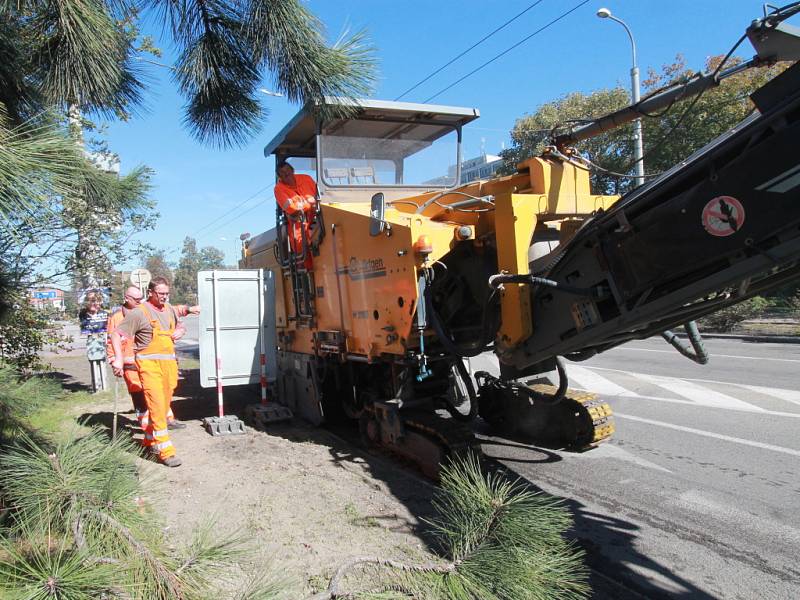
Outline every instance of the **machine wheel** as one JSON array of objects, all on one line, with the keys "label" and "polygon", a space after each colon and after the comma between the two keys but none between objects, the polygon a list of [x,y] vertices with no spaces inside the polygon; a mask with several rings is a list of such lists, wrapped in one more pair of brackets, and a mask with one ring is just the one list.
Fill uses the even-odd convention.
[{"label": "machine wheel", "polygon": [[[471,375],[465,366],[462,359],[458,358],[450,367],[450,372],[448,376],[449,384],[447,394],[447,409],[453,418],[460,421],[467,422],[472,421],[478,413],[478,397],[475,391],[475,387]],[[469,410],[465,413],[462,408],[468,402]]]}]

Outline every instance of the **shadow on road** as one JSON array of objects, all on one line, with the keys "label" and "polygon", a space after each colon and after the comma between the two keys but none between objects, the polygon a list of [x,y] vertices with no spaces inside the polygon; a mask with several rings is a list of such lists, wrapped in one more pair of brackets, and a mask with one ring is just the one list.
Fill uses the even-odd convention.
[{"label": "shadow on road", "polygon": [[[647,598],[657,600],[675,599],[714,600],[715,596],[710,595],[665,566],[651,559],[639,551],[636,545],[639,529],[638,525],[621,517],[594,512],[577,499],[556,496],[573,516],[573,525],[567,535],[574,543],[585,551],[585,562],[591,568],[590,583],[593,591],[592,598],[607,600],[621,600]],[[501,462],[484,454],[483,459],[487,470],[501,473],[510,480],[520,480],[526,482],[531,489],[546,494],[533,480],[514,469],[513,460],[504,458]],[[653,575],[648,577],[643,571]]]},{"label": "shadow on road", "polygon": [[[638,525],[620,516],[594,512],[577,499],[557,497],[572,514],[574,523],[567,536],[585,552],[593,598],[600,600],[657,599],[689,599],[710,600],[715,598],[642,553],[637,547]],[[376,527],[376,536],[382,529],[414,532],[434,553],[438,550],[423,521],[433,516],[432,501],[437,486],[421,477],[412,465],[381,451],[369,453],[360,447],[357,425],[339,425],[330,430],[311,426],[296,419],[291,423],[270,425],[267,432],[250,431],[248,435],[264,435],[277,436],[295,442],[310,442],[327,448],[336,465],[364,478],[365,482],[392,495],[407,508],[413,519],[382,514],[359,516],[364,523]],[[484,455],[483,462],[487,470],[499,473],[510,480],[522,480],[534,490],[545,493],[531,476],[523,476],[521,469],[541,464],[554,463],[564,459],[556,452],[530,444],[499,438],[489,437],[480,441],[493,454],[500,454],[500,460]],[[216,390],[200,388],[199,370],[183,370],[172,408],[178,420],[191,422],[217,414]],[[225,413],[244,417],[244,408],[260,398],[258,386],[240,386],[224,390]],[[119,424],[120,430],[138,434],[138,424],[131,415],[130,399],[121,393]],[[109,412],[83,414],[81,418],[86,424],[101,426],[110,432],[113,415]]]}]

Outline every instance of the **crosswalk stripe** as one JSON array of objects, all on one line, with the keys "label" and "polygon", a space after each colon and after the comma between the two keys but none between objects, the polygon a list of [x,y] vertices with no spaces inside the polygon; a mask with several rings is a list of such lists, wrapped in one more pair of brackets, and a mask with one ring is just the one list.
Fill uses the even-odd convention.
[{"label": "crosswalk stripe", "polygon": [[722,408],[730,408],[760,412],[765,412],[763,408],[740,400],[734,397],[688,381],[675,378],[637,373],[630,373],[636,378],[670,391],[701,405]]},{"label": "crosswalk stripe", "polygon": [[[800,359],[792,359],[765,357],[718,354],[714,353],[714,358],[727,358],[744,360],[765,361],[781,362],[800,363]],[[675,355],[675,350],[663,350],[637,347],[635,346],[620,346],[608,352],[625,351],[662,353]]]},{"label": "crosswalk stripe", "polygon": [[774,397],[795,404],[800,405],[800,391],[759,386],[751,385],[741,385],[741,387],[751,390],[755,392]]},{"label": "crosswalk stripe", "polygon": [[567,371],[570,382],[581,388],[597,394],[628,397],[636,396],[636,394],[628,390],[608,379],[586,368],[574,365],[567,365]]},{"label": "crosswalk stripe", "polygon": [[703,436],[748,446],[800,457],[800,450],[797,450],[735,437],[715,433],[702,430],[635,416],[632,415],[615,412],[615,417],[639,422]]}]

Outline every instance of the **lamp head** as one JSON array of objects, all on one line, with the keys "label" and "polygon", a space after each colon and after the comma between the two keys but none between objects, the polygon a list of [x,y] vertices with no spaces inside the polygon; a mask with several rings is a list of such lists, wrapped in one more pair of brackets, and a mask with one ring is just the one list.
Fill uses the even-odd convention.
[{"label": "lamp head", "polygon": [[601,8],[597,10],[596,15],[600,18],[607,18],[611,17],[612,14],[610,10],[606,8]]}]

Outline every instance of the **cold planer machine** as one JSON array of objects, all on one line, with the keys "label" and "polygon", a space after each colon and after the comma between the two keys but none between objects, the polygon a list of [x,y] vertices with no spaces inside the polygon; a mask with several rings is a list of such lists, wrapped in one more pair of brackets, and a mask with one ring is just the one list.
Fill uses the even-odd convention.
[{"label": "cold planer machine", "polygon": [[[757,55],[745,64],[692,80],[556,138],[545,154],[522,163],[514,175],[461,184],[461,129],[479,115],[474,109],[369,100],[350,102],[328,99],[334,111],[305,107],[264,150],[316,177],[320,194],[317,212],[301,252],[293,252],[288,240],[286,216],[278,211],[276,228],[245,242],[241,267],[272,269],[276,280],[278,399],[313,424],[342,417],[358,420],[364,440],[410,458],[433,476],[446,455],[459,452],[473,443],[468,423],[478,415],[501,432],[523,434],[557,446],[585,447],[608,438],[614,430],[611,409],[592,394],[569,390],[564,360],[580,361],[625,342],[661,334],[687,356],[703,363],[707,358],[693,320],[800,278],[800,67],[796,63],[751,96],[757,110],[748,119],[661,176],[621,198],[590,193],[588,168],[570,144],[697,94],[740,70],[800,58],[797,31],[783,22],[799,10],[797,4],[765,14],[746,30]],[[492,352],[499,360],[499,371],[471,373],[463,360]],[[693,347],[684,347],[669,330],[685,324]],[[556,371],[558,386],[530,382],[542,373]],[[442,165],[443,147],[455,148],[455,155]]]}]

